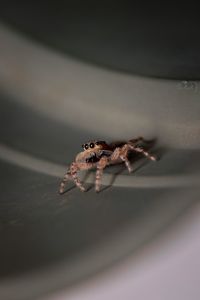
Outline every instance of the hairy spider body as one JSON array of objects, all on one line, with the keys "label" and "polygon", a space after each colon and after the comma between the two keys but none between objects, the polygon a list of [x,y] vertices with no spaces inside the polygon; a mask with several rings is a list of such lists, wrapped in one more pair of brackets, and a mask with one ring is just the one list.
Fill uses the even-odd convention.
[{"label": "hairy spider body", "polygon": [[130,140],[127,142],[117,142],[108,144],[104,141],[90,141],[82,145],[83,151],[77,154],[74,162],[72,162],[61,183],[59,191],[61,195],[64,191],[64,188],[67,181],[71,179],[75,182],[76,186],[82,191],[86,191],[79,178],[78,177],[78,171],[83,170],[87,170],[93,168],[97,168],[96,173],[95,188],[96,192],[99,192],[104,168],[112,164],[116,164],[124,162],[129,172],[133,171],[129,160],[129,152],[141,153],[152,161],[156,161],[156,156],[152,155],[141,146],[140,147],[139,142],[144,142],[144,139],[142,137],[138,137],[138,138]]}]

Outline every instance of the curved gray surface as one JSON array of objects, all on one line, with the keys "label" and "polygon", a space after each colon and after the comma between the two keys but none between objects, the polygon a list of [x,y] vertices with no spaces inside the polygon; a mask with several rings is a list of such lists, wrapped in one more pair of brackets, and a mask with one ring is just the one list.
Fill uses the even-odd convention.
[{"label": "curved gray surface", "polygon": [[166,4],[161,7],[151,4],[150,6],[139,3],[124,2],[117,3],[114,1],[95,3],[90,0],[84,1],[66,1],[62,2],[52,1],[47,3],[44,1],[38,5],[36,1],[22,2],[14,2],[8,0],[2,4],[0,12],[0,17],[6,24],[10,24],[15,28],[39,41],[71,56],[83,60],[111,69],[147,76],[193,80],[200,78],[200,43],[198,38],[200,25],[199,20],[199,16],[195,7],[188,5],[174,6]]},{"label": "curved gray surface", "polygon": [[[0,101],[1,105],[0,116],[0,161],[1,174],[0,229],[1,233],[0,262],[0,296],[4,299],[30,299],[48,292],[74,284],[108,267],[128,255],[134,255],[135,250],[148,243],[160,233],[164,235],[165,229],[198,200],[199,184],[199,148],[200,144],[199,125],[199,82],[155,80],[134,77],[119,73],[110,72],[79,63],[42,48],[1,26],[0,37],[3,45],[0,50]],[[158,143],[150,150],[161,156],[161,160],[155,163],[138,158],[133,164],[135,170],[130,176],[121,165],[105,170],[102,193],[96,194],[93,189],[93,172],[86,179],[85,184],[92,188],[86,193],[82,193],[70,183],[65,194],[61,196],[57,193],[58,185],[66,167],[73,159],[83,142],[91,138],[102,138],[109,141],[133,137],[141,134],[148,138],[158,137]]]}]

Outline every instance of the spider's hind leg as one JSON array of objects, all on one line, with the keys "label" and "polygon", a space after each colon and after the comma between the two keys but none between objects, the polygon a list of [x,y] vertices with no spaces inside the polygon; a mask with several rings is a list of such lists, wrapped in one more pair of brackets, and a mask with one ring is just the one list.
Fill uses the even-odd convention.
[{"label": "spider's hind leg", "polygon": [[142,137],[140,136],[134,139],[129,140],[127,143],[128,144],[134,145],[138,143],[139,142],[143,142],[146,140]]},{"label": "spider's hind leg", "polygon": [[154,161],[158,160],[156,156],[151,154],[146,150],[141,147],[137,147],[139,146],[135,147],[131,147],[132,150],[139,153],[143,154],[144,156],[153,161]]},{"label": "spider's hind leg", "polygon": [[128,158],[128,153],[130,149],[128,144],[125,144],[122,148],[118,147],[119,148],[116,148],[111,157],[111,161],[116,161],[120,159],[120,160],[124,162],[129,172],[132,172],[132,169],[131,164]]},{"label": "spider's hind leg", "polygon": [[121,160],[124,161],[125,164],[130,174],[133,170],[133,167],[132,169],[131,164],[127,156],[128,155],[120,155]]}]

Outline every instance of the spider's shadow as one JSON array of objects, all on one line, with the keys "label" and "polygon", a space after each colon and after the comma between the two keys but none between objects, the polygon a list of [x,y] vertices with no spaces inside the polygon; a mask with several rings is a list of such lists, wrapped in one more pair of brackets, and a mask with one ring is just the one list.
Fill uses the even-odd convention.
[{"label": "spider's shadow", "polygon": [[64,190],[65,191],[60,194],[61,195],[65,195],[63,194],[67,193],[76,188],[76,185],[74,185],[70,187]]}]

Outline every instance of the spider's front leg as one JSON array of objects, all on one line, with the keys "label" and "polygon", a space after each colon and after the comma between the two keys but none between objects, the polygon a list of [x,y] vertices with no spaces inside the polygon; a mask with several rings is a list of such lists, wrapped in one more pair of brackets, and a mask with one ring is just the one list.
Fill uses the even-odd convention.
[{"label": "spider's front leg", "polygon": [[104,168],[109,164],[109,158],[105,156],[103,156],[99,161],[97,165],[96,177],[95,184],[95,191],[98,192],[100,191],[101,181],[103,173]]},{"label": "spider's front leg", "polygon": [[64,191],[64,188],[67,181],[71,178],[73,179],[76,185],[80,190],[84,192],[86,190],[82,184],[79,178],[78,177],[78,173],[77,175],[78,170],[82,169],[86,169],[89,168],[87,163],[81,163],[73,162],[70,166],[69,170],[66,173],[60,185],[60,187],[59,191],[61,195]]},{"label": "spider's front leg", "polygon": [[64,192],[65,185],[68,180],[71,176],[70,175],[70,171],[68,170],[65,174],[60,184],[59,191],[60,194],[63,194]]}]

